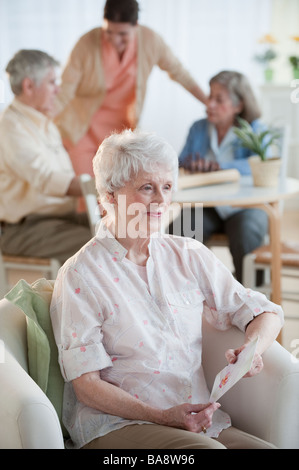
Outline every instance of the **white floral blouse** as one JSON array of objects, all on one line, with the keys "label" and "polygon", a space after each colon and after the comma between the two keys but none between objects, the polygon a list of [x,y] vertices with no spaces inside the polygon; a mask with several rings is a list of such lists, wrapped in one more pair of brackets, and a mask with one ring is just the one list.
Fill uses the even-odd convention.
[{"label": "white floral blouse", "polygon": [[[51,315],[55,337],[58,347],[61,370],[66,382],[64,395],[63,418],[71,437],[70,445],[78,449],[95,438],[130,424],[143,423],[142,421],[132,421],[110,415],[88,407],[77,401],[72,385],[72,380],[87,372],[100,370],[102,379],[117,386],[150,405],[164,409],[184,402],[197,403],[208,403],[209,395],[201,363],[202,343],[202,314],[217,328],[223,330],[235,325],[244,331],[247,324],[257,315],[265,311],[275,312],[283,318],[283,313],[280,307],[268,301],[264,295],[246,289],[234,279],[231,274],[212,252],[199,242],[186,238],[156,234],[151,237],[149,248],[150,255],[144,272],[141,276],[135,264],[127,262],[125,249],[110,233],[102,223],[95,237],[61,267],[55,286],[51,306]],[[229,416],[221,410],[216,410],[213,419],[213,425],[208,430],[207,436],[215,436],[231,424]]]}]

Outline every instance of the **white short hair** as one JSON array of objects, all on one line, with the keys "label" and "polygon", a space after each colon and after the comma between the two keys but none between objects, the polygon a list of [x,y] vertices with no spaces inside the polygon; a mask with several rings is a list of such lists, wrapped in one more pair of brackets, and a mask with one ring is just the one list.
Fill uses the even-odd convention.
[{"label": "white short hair", "polygon": [[16,96],[20,95],[22,92],[22,83],[24,79],[29,77],[38,87],[50,68],[54,68],[59,66],[59,62],[45,52],[38,50],[28,50],[24,49],[17,52],[9,62],[6,68],[6,71],[8,75],[12,91]]},{"label": "white short hair", "polygon": [[155,134],[137,130],[126,130],[121,133],[113,133],[102,142],[93,160],[93,168],[95,176],[96,188],[101,200],[108,193],[112,193],[122,187],[142,170],[149,173],[159,171],[159,166],[173,172],[173,187],[176,188],[178,172],[178,155],[168,142]]}]

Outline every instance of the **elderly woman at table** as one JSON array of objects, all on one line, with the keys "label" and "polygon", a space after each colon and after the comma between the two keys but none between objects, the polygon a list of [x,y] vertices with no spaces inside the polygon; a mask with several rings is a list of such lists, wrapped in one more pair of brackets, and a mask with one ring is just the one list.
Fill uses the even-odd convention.
[{"label": "elderly woman at table", "polygon": [[216,328],[226,329],[234,324],[244,331],[244,343],[237,349],[227,351],[227,359],[233,363],[242,349],[259,335],[258,350],[248,375],[254,375],[262,369],[262,354],[277,336],[282,324],[282,310],[259,293],[246,290],[216,258],[210,250],[195,240],[160,233],[163,214],[167,211],[177,179],[178,160],[174,151],[163,139],[151,134],[127,130],[120,134],[114,134],[103,141],[94,159],[94,169],[99,197],[107,212],[95,237],[62,267],[55,284],[51,308],[51,315],[62,373],[66,381],[64,394],[63,417],[75,448],[181,449],[241,447],[268,448],[273,446],[231,427],[230,417],[215,403],[209,403],[209,394],[201,364],[202,322],[203,314]]},{"label": "elderly woman at table", "polygon": [[[266,128],[260,121],[260,112],[257,102],[247,78],[243,74],[233,71],[222,71],[210,80],[210,92],[207,105],[207,118],[196,121],[191,127],[185,144],[179,158],[181,167],[194,172],[204,172],[235,168],[243,175],[251,174],[248,159],[253,153],[242,146],[240,141],[234,133],[232,127],[238,125],[236,120],[238,116],[248,121],[256,133]],[[262,244],[268,229],[268,221],[266,213],[259,209],[241,209],[224,206],[213,208],[204,208],[202,230],[194,236],[205,244],[214,233],[225,233],[228,237],[230,250],[233,260],[236,278],[242,283],[242,265],[244,256]],[[183,215],[181,219],[181,225],[178,229],[179,221],[169,227],[169,232],[187,236],[192,236],[185,227],[183,223]],[[193,220],[192,228],[193,234],[197,225],[194,220],[200,214],[192,208],[191,213],[187,215]],[[257,278],[258,286],[261,282],[261,272]]]}]

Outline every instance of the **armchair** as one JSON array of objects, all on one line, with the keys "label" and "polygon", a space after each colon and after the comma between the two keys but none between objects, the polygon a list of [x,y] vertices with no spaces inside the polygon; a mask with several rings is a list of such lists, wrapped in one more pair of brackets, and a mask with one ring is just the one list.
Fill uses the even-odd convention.
[{"label": "armchair", "polygon": [[[29,375],[27,341],[27,324],[26,317],[22,309],[6,299],[1,299],[0,307],[0,449],[64,449],[64,440],[61,425],[55,408],[47,396]],[[299,377],[299,362],[278,343],[274,343],[264,355],[265,367],[261,374],[255,377],[243,379],[220,399],[223,409],[229,413],[235,426],[271,442],[279,448],[299,448],[299,403],[298,399]],[[242,333],[235,328],[222,332],[216,330],[204,321],[203,364],[209,386],[211,386],[217,373],[225,366],[224,352],[229,347],[236,347],[241,344]]]},{"label": "armchair", "polygon": [[63,435],[57,414],[52,404],[45,394],[28,374],[27,343],[27,331],[26,318],[23,312],[4,298],[0,302],[0,337],[2,353],[0,359],[0,423],[0,449],[64,449]]}]

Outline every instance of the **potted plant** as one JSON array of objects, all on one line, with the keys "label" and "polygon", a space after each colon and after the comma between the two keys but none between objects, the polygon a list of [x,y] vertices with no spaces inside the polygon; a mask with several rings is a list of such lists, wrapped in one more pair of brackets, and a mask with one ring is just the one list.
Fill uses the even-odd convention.
[{"label": "potted plant", "polygon": [[[297,51],[297,55],[293,55],[289,57],[289,61],[293,71],[293,77],[294,79],[298,79],[299,77],[299,56]],[[295,42],[298,50],[299,42],[299,36],[292,36],[292,38]]]},{"label": "potted plant", "polygon": [[293,69],[293,75],[294,79],[298,79],[299,77],[299,57],[295,56],[290,56],[289,59],[289,61]]},{"label": "potted plant", "polygon": [[238,118],[238,126],[233,127],[234,132],[240,140],[244,147],[250,149],[254,154],[248,159],[252,174],[253,180],[255,186],[277,186],[279,174],[280,171],[281,161],[280,157],[267,158],[267,152],[269,147],[275,143],[279,137],[277,133],[268,129],[259,133],[255,133],[249,123],[245,119]]},{"label": "potted plant", "polygon": [[265,67],[264,72],[265,81],[268,82],[272,82],[273,78],[273,69],[272,69],[270,64],[272,60],[274,60],[277,56],[277,55],[274,50],[270,49],[268,49],[262,54],[256,55],[255,58],[256,61],[262,64],[264,64]]},{"label": "potted plant", "polygon": [[254,59],[259,63],[264,66],[264,77],[266,82],[272,82],[273,78],[273,69],[270,63],[277,57],[277,53],[274,49],[274,45],[277,41],[271,34],[267,34],[261,38],[260,37],[259,43],[264,45],[263,46],[264,51],[259,54],[255,55]]}]

